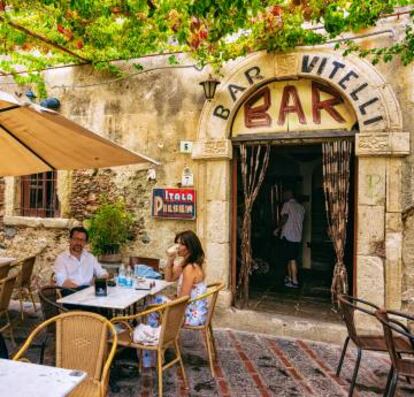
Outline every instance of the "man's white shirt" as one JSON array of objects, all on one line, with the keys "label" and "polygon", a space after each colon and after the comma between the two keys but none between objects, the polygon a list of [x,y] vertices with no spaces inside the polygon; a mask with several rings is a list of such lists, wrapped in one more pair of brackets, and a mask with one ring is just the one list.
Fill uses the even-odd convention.
[{"label": "man's white shirt", "polygon": [[281,215],[288,215],[287,222],[283,225],[281,234],[281,238],[285,237],[287,241],[294,242],[300,242],[302,238],[303,223],[305,214],[305,208],[300,204],[293,198],[284,203],[282,208]]},{"label": "man's white shirt", "polygon": [[80,286],[91,285],[94,276],[101,277],[106,276],[107,272],[102,268],[101,264],[97,261],[96,257],[87,251],[83,250],[79,260],[68,251],[61,253],[56,259],[54,266],[56,281],[58,286],[61,286],[65,280],[70,279]]}]

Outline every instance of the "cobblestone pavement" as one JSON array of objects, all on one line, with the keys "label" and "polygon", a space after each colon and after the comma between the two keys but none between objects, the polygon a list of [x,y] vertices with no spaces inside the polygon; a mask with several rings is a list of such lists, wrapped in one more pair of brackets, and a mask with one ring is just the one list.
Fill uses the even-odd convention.
[{"label": "cobblestone pavement", "polygon": [[[341,377],[336,377],[335,372],[340,353],[340,346],[313,342],[297,339],[279,338],[225,329],[215,329],[215,334],[219,358],[216,368],[216,379],[211,378],[205,347],[201,337],[197,332],[186,331],[182,333],[182,352],[189,384],[189,390],[184,389],[178,366],[164,371],[164,396],[193,396],[208,397],[212,396],[235,397],[277,396],[281,397],[308,396],[347,396],[351,376],[356,355],[354,349],[349,350],[344,365]],[[109,393],[109,397],[157,396],[157,380],[155,371],[147,369],[139,376],[134,354],[124,354],[117,360],[116,373],[121,391],[117,393]],[[364,353],[354,397],[382,396],[390,361],[386,355],[380,354]],[[22,342],[29,331],[40,319],[32,314],[30,318],[26,318],[23,325],[18,323],[16,329],[18,344]],[[401,379],[399,383],[399,396],[414,396],[414,387]],[[18,317],[16,312],[13,316],[16,322]]]}]

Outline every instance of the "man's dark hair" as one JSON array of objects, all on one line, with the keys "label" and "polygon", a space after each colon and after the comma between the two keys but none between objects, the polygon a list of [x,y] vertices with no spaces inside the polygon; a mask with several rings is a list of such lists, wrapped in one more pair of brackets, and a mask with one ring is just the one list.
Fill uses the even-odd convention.
[{"label": "man's dark hair", "polygon": [[84,227],[80,226],[75,226],[77,227],[73,227],[70,231],[69,237],[72,238],[74,233],[76,232],[80,233],[84,233],[86,237],[86,242],[88,242],[89,238],[88,232]]}]

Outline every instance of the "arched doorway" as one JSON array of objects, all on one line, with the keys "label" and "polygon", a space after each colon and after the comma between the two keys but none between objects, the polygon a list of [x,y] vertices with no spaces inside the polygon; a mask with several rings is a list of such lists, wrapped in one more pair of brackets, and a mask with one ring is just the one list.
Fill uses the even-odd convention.
[{"label": "arched doorway", "polygon": [[[402,236],[402,224],[398,220],[401,216],[401,202],[400,191],[401,177],[399,173],[401,157],[409,154],[409,134],[402,131],[402,120],[400,108],[390,87],[374,67],[365,61],[351,56],[344,58],[339,53],[327,48],[316,48],[296,51],[288,54],[257,53],[229,66],[214,100],[206,103],[200,118],[198,140],[194,145],[192,158],[199,161],[198,181],[199,191],[197,230],[206,248],[208,260],[207,275],[210,279],[220,279],[228,285],[227,291],[221,295],[222,303],[229,306],[235,291],[231,290],[232,281],[231,264],[236,255],[231,243],[237,231],[231,229],[232,221],[237,215],[232,204],[232,173],[233,146],[230,138],[233,121],[241,105],[266,82],[273,80],[308,78],[334,88],[350,104],[358,122],[358,133],[355,137],[355,155],[358,161],[357,178],[358,187],[355,198],[356,220],[354,294],[385,306],[397,308],[402,297],[396,292],[401,279],[398,263],[402,258],[395,243],[397,236]],[[392,241],[393,256],[388,259],[383,257],[383,246]],[[388,272],[386,279],[384,269],[390,267],[396,271]],[[280,143],[286,138],[279,134]]]},{"label": "arched doorway", "polygon": [[[325,208],[323,175],[318,175],[318,171],[323,169],[322,143],[345,138],[353,142],[357,127],[357,122],[351,106],[334,88],[313,79],[300,78],[266,81],[241,104],[233,119],[230,136],[234,146],[233,165],[236,169],[232,202],[237,208],[237,216],[233,220],[233,226],[238,232],[234,242],[237,260],[232,262],[233,286],[243,306],[248,299],[248,305],[259,310],[272,308],[283,313],[283,308],[291,313],[293,306],[297,315],[316,316],[310,308],[324,309],[329,314],[330,289],[336,258],[333,244],[326,231],[328,214]],[[296,261],[299,283],[288,280],[286,242],[280,235],[274,236],[274,232],[283,220],[284,197],[287,191],[293,192],[295,200],[305,211],[304,220],[297,225],[301,230],[300,247]],[[267,167],[261,185],[258,176],[253,174],[253,168],[257,167],[258,158],[238,156],[239,145],[252,148],[271,145],[269,160],[260,166]],[[252,261],[250,272],[250,286],[248,294],[243,291],[246,243],[242,236],[246,236],[245,216],[251,217],[250,242]],[[249,180],[253,184],[257,182],[259,191],[251,210],[243,206],[249,198],[244,185]],[[344,251],[348,260],[347,272],[350,277],[352,291],[353,257],[353,228]],[[347,219],[353,224],[353,205]],[[346,183],[353,186],[354,178],[347,177]],[[347,194],[346,198],[347,204],[354,204]]]}]

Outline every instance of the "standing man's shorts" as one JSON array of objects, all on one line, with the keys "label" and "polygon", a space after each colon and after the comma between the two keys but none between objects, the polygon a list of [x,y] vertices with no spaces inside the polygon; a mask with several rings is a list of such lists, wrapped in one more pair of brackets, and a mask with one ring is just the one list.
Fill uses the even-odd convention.
[{"label": "standing man's shorts", "polygon": [[297,260],[299,256],[301,247],[301,242],[293,242],[289,241],[284,237],[282,238],[283,246],[283,254],[286,260]]}]

